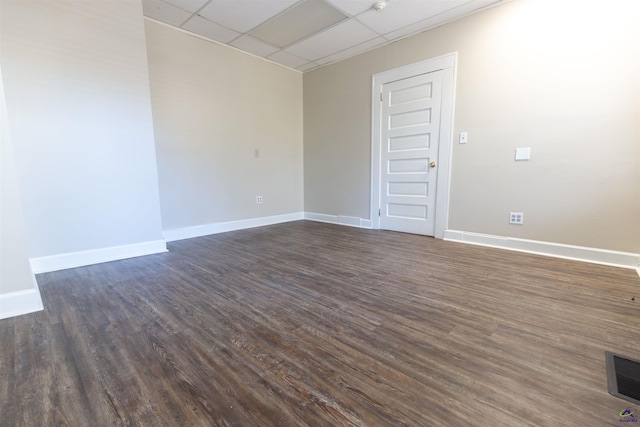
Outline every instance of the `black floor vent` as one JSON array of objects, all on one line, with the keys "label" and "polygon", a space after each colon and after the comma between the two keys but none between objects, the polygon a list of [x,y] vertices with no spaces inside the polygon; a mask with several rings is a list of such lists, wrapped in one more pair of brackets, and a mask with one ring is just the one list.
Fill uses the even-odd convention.
[{"label": "black floor vent", "polygon": [[605,352],[608,387],[608,392],[615,396],[640,405],[640,361],[638,361],[614,354],[609,352]]}]

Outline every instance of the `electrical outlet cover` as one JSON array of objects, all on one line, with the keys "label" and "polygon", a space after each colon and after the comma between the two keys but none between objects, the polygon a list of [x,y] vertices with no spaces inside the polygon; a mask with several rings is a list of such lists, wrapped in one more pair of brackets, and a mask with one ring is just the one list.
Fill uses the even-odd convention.
[{"label": "electrical outlet cover", "polygon": [[519,212],[510,212],[510,218],[509,222],[512,224],[523,224],[523,213]]}]

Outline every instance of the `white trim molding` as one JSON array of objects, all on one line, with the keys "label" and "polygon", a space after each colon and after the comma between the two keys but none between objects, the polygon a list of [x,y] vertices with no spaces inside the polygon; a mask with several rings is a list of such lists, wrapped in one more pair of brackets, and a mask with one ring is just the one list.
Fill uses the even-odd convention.
[{"label": "white trim molding", "polygon": [[331,215],[315,213],[305,212],[304,219],[309,220],[320,222],[330,223],[334,224],[350,226],[359,228],[372,229],[372,221],[368,219],[365,219],[357,217],[353,217],[341,215]]},{"label": "white trim molding", "polygon": [[612,266],[626,268],[636,269],[640,276],[640,254],[586,247],[531,240],[452,230],[445,230],[444,240],[453,241],[490,247],[573,260]]},{"label": "white trim molding", "polygon": [[20,291],[12,292],[4,294],[0,294],[0,319],[4,319],[34,312],[41,311],[44,309],[40,293],[34,276],[34,287],[31,289]]},{"label": "white trim molding", "polygon": [[35,258],[30,259],[32,269],[35,274],[43,273],[84,266],[135,257],[167,252],[165,239],[134,244],[96,249]]},{"label": "white trim molding", "polygon": [[264,226],[305,219],[304,213],[299,212],[297,213],[285,214],[266,217],[262,217],[243,220],[215,223],[187,227],[176,229],[164,230],[163,234],[166,241],[173,241],[198,237],[232,231]]}]

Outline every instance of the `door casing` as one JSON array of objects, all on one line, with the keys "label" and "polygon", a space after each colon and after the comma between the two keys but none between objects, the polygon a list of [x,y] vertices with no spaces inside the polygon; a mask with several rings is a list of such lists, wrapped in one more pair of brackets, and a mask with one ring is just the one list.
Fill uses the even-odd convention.
[{"label": "door casing", "polygon": [[446,55],[380,73],[373,75],[372,84],[372,135],[371,178],[371,203],[370,216],[373,229],[380,229],[380,222],[379,211],[381,207],[380,202],[381,180],[381,117],[382,103],[380,96],[384,84],[411,77],[436,71],[443,69],[442,113],[440,127],[440,134],[437,175],[437,184],[435,218],[435,230],[434,237],[443,238],[448,222],[450,187],[450,178],[453,140],[453,120],[455,93],[455,82],[457,58],[457,51]]}]

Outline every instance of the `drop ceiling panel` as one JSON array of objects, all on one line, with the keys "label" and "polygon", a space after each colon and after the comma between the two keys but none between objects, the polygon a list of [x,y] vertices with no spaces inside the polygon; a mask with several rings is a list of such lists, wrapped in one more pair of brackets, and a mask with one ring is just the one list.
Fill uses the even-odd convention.
[{"label": "drop ceiling panel", "polygon": [[224,27],[208,20],[198,15],[194,15],[187,23],[182,26],[184,29],[222,43],[228,43],[241,35],[241,34]]},{"label": "drop ceiling panel", "polygon": [[196,12],[210,0],[163,0],[184,10],[188,11],[192,13]]},{"label": "drop ceiling panel", "polygon": [[376,0],[328,0],[328,2],[332,4],[337,8],[353,16],[357,15],[372,8],[372,7]]},{"label": "drop ceiling panel", "polygon": [[268,59],[291,68],[297,68],[302,66],[310,62],[297,56],[281,50],[267,57]]},{"label": "drop ceiling panel", "polygon": [[179,26],[189,19],[192,14],[171,4],[158,0],[144,0],[142,1],[144,15],[162,22],[175,26]]},{"label": "drop ceiling panel", "polygon": [[252,30],[250,34],[254,37],[273,45],[283,48],[307,37],[313,34],[331,27],[339,22],[349,18],[322,0],[307,0],[299,3],[282,14]]},{"label": "drop ceiling panel", "polygon": [[408,35],[423,31],[454,20],[501,1],[502,0],[476,0],[470,1],[468,0],[463,4],[439,14],[403,28],[399,30],[390,32],[384,35],[390,40],[399,39]]},{"label": "drop ceiling panel", "polygon": [[221,0],[212,0],[209,4],[200,11],[200,14],[212,21],[222,25],[238,32],[244,33],[250,30],[296,3],[296,0]]},{"label": "drop ceiling panel", "polygon": [[503,0],[387,0],[387,6],[379,12],[373,9],[374,0],[142,0],[144,15],[148,17],[191,32],[207,39],[226,44],[299,71],[306,71],[356,55],[370,49],[460,18],[498,3]]},{"label": "drop ceiling panel", "polygon": [[309,62],[304,65],[297,67],[297,70],[304,72],[305,71],[318,67],[320,64],[313,62]]},{"label": "drop ceiling panel", "polygon": [[374,39],[336,53],[317,60],[316,62],[320,65],[324,65],[327,64],[351,57],[371,49],[377,46],[379,46],[387,42],[386,38],[380,37]]},{"label": "drop ceiling panel", "polygon": [[357,19],[375,31],[381,34],[385,34],[394,31],[436,15],[465,3],[470,0],[423,0],[419,1],[411,0],[393,0],[388,2],[388,4],[386,8],[379,12],[372,9],[358,16]]},{"label": "drop ceiling panel", "polygon": [[337,25],[323,32],[309,38],[285,50],[288,52],[309,60],[316,60],[359,44],[378,37],[375,32],[354,20],[350,20]]},{"label": "drop ceiling panel", "polygon": [[259,56],[264,57],[268,56],[280,50],[279,48],[266,43],[256,39],[248,35],[244,35],[230,43],[233,46],[244,51],[252,53]]}]

